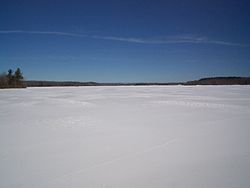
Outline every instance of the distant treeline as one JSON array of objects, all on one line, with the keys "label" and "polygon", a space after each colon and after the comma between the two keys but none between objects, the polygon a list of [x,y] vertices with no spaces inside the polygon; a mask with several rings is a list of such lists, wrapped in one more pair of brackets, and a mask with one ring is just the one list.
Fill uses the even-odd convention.
[{"label": "distant treeline", "polygon": [[27,86],[28,87],[48,87],[59,86],[57,87],[66,86],[131,86],[148,85],[173,85],[182,84],[180,83],[107,83],[89,82],[83,82],[65,81],[25,81],[25,83]]},{"label": "distant treeline", "polygon": [[189,82],[184,83],[184,85],[250,85],[250,77],[213,77],[209,78],[203,78],[199,80],[191,81],[187,81]]},{"label": "distant treeline", "polygon": [[88,82],[83,82],[63,81],[25,81],[25,84],[29,87],[42,87],[63,86],[137,86],[158,85],[207,85],[250,85],[250,77],[213,77],[209,78],[203,78],[198,80],[185,82],[180,82],[164,83],[154,82],[146,83],[148,82],[128,83],[108,83]]},{"label": "distant treeline", "polygon": [[109,83],[87,82],[65,81],[25,81],[23,77],[23,75],[20,69],[18,67],[14,73],[13,70],[9,69],[7,73],[2,73],[0,76],[0,88],[15,88],[36,87],[52,87],[59,86],[57,87],[72,86],[138,86],[159,85],[250,85],[250,77],[218,77],[204,78],[197,80],[185,82],[162,83],[155,82],[153,83],[142,82],[132,83]]},{"label": "distant treeline", "polygon": [[23,80],[23,75],[20,68],[17,68],[15,72],[11,69],[8,70],[8,73],[2,73],[0,76],[0,88],[25,88],[26,86],[25,82]]},{"label": "distant treeline", "polygon": [[95,82],[84,82],[68,81],[35,81],[29,80],[31,81],[25,81],[25,83],[27,86],[28,87],[54,87],[59,86],[57,87],[66,86],[95,86],[99,84]]},{"label": "distant treeline", "polygon": [[250,85],[250,77],[213,77],[209,78],[203,78],[199,80],[190,81],[186,82],[173,82],[169,83],[169,82],[164,83],[154,82],[146,83],[148,82],[128,83],[108,83],[88,82],[79,82],[59,81],[60,82],[54,81],[24,81],[28,88],[29,87],[43,87],[64,86],[137,86],[158,85]]}]

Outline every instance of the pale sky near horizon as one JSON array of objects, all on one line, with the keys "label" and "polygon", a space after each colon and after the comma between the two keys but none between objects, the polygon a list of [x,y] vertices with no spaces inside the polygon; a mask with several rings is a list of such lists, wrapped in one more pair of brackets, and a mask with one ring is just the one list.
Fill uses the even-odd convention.
[{"label": "pale sky near horizon", "polygon": [[188,1],[180,0],[173,1],[155,0],[115,0],[99,1],[95,0],[69,1],[60,0],[55,1],[51,0],[30,1],[20,0],[0,0],[0,72],[6,71],[10,68],[15,69],[20,66],[27,80],[65,80],[111,82],[160,82],[183,81],[213,76],[250,76],[250,2],[241,0],[237,1],[226,0],[198,1],[192,0]]}]

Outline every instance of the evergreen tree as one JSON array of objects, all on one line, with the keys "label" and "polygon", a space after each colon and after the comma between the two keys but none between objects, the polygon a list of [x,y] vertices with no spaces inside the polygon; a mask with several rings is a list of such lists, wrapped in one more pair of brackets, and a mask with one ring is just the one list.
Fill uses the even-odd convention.
[{"label": "evergreen tree", "polygon": [[21,68],[17,68],[17,69],[14,74],[13,77],[14,82],[13,80],[14,83],[13,84],[14,87],[23,87],[23,81],[22,83],[23,77],[22,73],[20,69]]},{"label": "evergreen tree", "polygon": [[10,86],[13,85],[14,79],[13,75],[13,71],[14,70],[10,69],[9,68],[7,76],[8,82],[9,87]]},{"label": "evergreen tree", "polygon": [[14,73],[12,69],[9,69],[7,74],[3,73],[4,74],[0,74],[0,88],[21,88],[26,87],[25,83],[23,81],[24,78],[20,68],[17,68],[15,72]]},{"label": "evergreen tree", "polygon": [[20,68],[16,68],[18,69],[16,70],[14,76],[17,82],[21,82],[19,81],[23,80],[23,76],[21,71]]}]

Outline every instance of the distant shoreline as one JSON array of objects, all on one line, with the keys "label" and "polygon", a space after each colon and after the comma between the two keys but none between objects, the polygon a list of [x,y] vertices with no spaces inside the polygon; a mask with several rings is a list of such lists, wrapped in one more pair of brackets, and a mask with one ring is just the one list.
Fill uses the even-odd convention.
[{"label": "distant shoreline", "polygon": [[206,78],[202,78],[198,80],[189,81],[185,82],[136,82],[126,83],[122,82],[112,83],[90,82],[68,81],[54,81],[32,80],[23,80],[21,85],[17,87],[13,86],[7,87],[0,87],[0,89],[16,88],[37,87],[67,87],[90,86],[168,86],[181,85],[185,86],[206,85],[250,85],[250,77],[210,77]]},{"label": "distant shoreline", "polygon": [[91,82],[86,82],[68,81],[34,81],[29,80],[31,81],[24,81],[27,87],[45,87],[62,86],[139,86],[156,85],[178,85],[183,84],[182,82],[166,83],[162,83],[152,82],[148,83],[144,82],[126,83],[121,82],[117,83],[109,83]]},{"label": "distant shoreline", "polygon": [[25,85],[28,87],[47,87],[64,86],[62,87],[71,86],[144,86],[157,85],[162,86],[167,85],[165,86],[174,85],[250,85],[250,77],[210,77],[208,78],[203,78],[198,80],[183,82],[168,82],[164,83],[154,82],[145,82],[125,83],[109,83],[89,82],[68,81],[40,81],[32,80],[24,81]]}]

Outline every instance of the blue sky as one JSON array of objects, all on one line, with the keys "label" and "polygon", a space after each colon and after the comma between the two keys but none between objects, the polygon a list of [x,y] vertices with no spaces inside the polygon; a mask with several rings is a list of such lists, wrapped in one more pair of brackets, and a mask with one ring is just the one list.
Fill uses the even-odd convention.
[{"label": "blue sky", "polygon": [[27,80],[66,80],[112,82],[160,82],[183,81],[213,76],[250,76],[250,5],[248,1],[213,0],[209,1],[179,0],[173,1],[161,0],[118,0],[110,1],[103,0],[99,1],[95,0],[67,1],[60,0],[22,1],[0,0],[0,71],[6,71],[10,68],[14,69],[20,66]]}]

